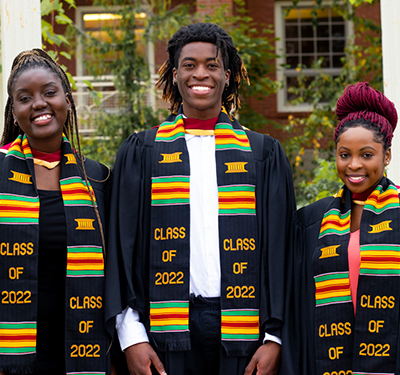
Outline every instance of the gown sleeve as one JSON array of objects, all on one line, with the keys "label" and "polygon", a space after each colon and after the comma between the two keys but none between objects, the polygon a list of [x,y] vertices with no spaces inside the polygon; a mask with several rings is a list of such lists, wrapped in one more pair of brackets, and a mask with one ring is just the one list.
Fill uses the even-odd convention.
[{"label": "gown sleeve", "polygon": [[113,186],[111,196],[111,202],[108,249],[106,272],[105,307],[105,317],[107,330],[113,335],[114,329],[115,316],[129,306],[143,313],[137,305],[138,294],[142,290],[143,282],[134,270],[133,257],[140,236],[139,228],[142,214],[143,176],[143,155],[144,149],[142,139],[136,134],[132,134],[121,146],[118,152],[113,173]]},{"label": "gown sleeve", "polygon": [[305,235],[303,226],[299,223],[295,214],[291,225],[290,242],[290,249],[287,261],[287,285],[285,307],[285,321],[282,332],[282,338],[283,342],[282,349],[282,366],[280,374],[293,375],[308,374],[300,369],[307,364],[301,362],[304,356],[306,358],[307,345],[304,339],[308,336],[304,331],[305,324],[301,324],[305,317],[302,313],[303,308],[302,303],[302,299],[306,291],[306,277],[303,273],[303,257],[305,245]]},{"label": "gown sleeve", "polygon": [[313,260],[317,248],[322,219],[333,197],[327,197],[297,211],[294,215],[291,225],[289,249],[287,265],[287,285],[285,305],[284,325],[282,332],[282,366],[280,375],[316,375],[315,344],[315,290]]},{"label": "gown sleeve", "polygon": [[290,224],[295,206],[295,201],[291,167],[280,143],[268,136],[264,136],[263,159],[260,165],[261,171],[257,173],[259,177],[264,179],[257,184],[262,187],[257,196],[258,204],[263,206],[259,209],[262,214],[258,215],[261,247],[261,283],[260,314],[260,324],[264,331],[280,338],[284,317],[285,273]]}]

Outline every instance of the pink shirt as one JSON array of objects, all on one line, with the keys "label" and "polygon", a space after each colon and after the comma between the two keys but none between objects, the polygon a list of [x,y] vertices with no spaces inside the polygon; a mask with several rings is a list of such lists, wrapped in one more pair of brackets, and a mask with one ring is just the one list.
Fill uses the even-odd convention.
[{"label": "pink shirt", "polygon": [[354,310],[354,314],[356,314],[357,291],[360,266],[360,230],[350,233],[350,238],[348,248],[349,277],[351,293]]}]

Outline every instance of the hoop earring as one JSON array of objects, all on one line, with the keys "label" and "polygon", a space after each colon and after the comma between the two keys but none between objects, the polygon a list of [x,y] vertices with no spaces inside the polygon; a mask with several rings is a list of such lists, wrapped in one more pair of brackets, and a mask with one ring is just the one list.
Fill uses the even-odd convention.
[{"label": "hoop earring", "polygon": [[19,127],[18,123],[16,119],[14,119],[14,126]]}]

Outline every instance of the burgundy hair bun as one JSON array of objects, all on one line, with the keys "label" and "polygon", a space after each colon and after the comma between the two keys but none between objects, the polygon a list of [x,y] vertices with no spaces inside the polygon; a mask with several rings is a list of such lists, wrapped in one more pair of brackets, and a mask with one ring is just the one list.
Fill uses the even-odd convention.
[{"label": "burgundy hair bun", "polygon": [[394,104],[381,92],[370,87],[367,82],[360,82],[346,87],[342,96],[338,99],[336,113],[338,120],[340,120],[335,132],[335,142],[337,137],[338,132],[345,122],[363,118],[370,121],[381,129],[381,132],[387,135],[390,144],[393,132],[396,127],[398,118]]}]

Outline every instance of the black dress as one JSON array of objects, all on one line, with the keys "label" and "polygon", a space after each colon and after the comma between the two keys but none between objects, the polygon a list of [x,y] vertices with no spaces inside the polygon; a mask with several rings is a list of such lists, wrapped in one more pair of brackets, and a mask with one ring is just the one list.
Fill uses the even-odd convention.
[{"label": "black dress", "polygon": [[67,230],[61,191],[51,191],[39,190],[40,205],[39,226],[39,251],[38,274],[38,323],[37,346],[38,375],[48,374],[57,375],[65,374],[64,331],[64,324],[59,324],[65,320],[65,279],[67,252]]}]

